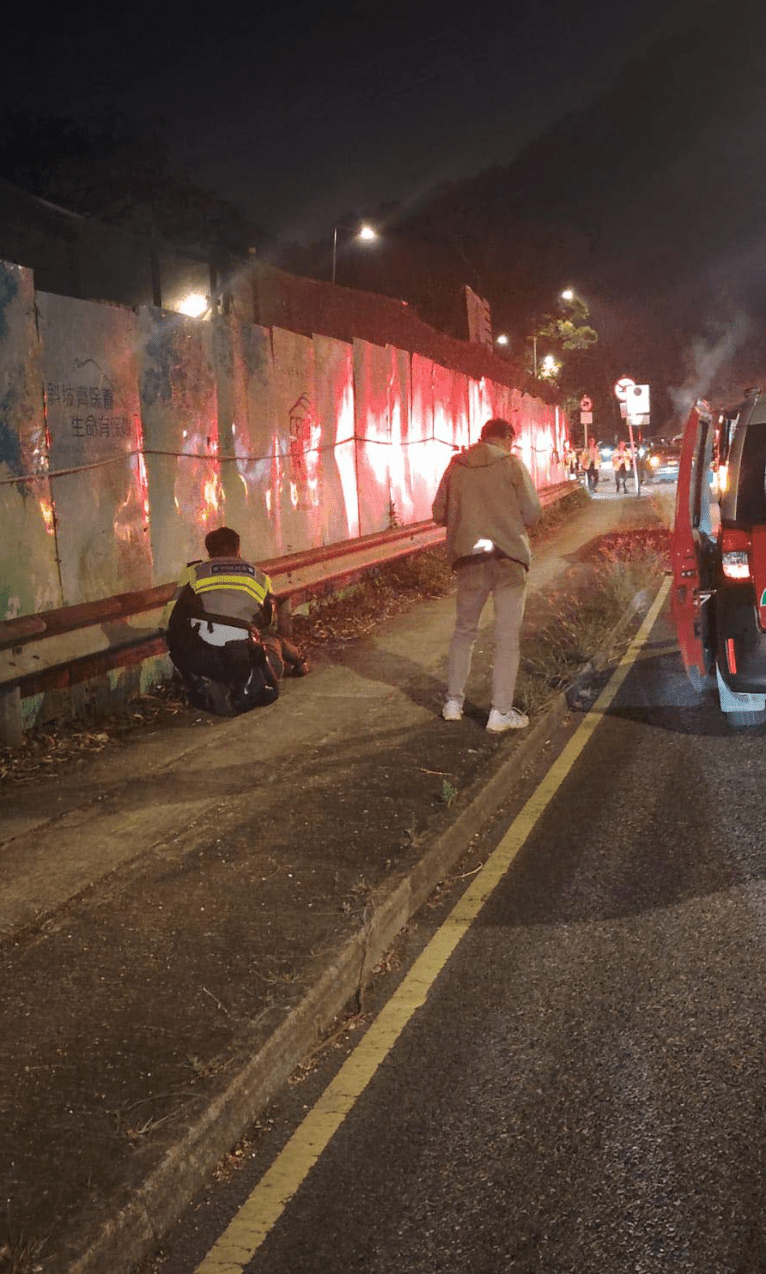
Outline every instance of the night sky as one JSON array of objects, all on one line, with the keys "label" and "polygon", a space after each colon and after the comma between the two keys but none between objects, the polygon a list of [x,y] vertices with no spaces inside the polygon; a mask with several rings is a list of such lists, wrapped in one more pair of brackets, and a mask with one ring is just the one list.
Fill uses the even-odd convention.
[{"label": "night sky", "polygon": [[173,3],[63,6],[42,23],[36,10],[17,5],[4,21],[5,46],[14,53],[4,67],[2,93],[7,104],[84,119],[110,104],[143,123],[160,123],[178,160],[199,180],[245,205],[248,212],[280,238],[304,240],[321,232],[346,210],[396,199],[406,204],[420,199],[436,184],[511,161],[525,143],[618,77],[624,62],[668,33],[693,22],[706,0],[647,0],[627,6],[604,0],[580,4],[557,0],[533,0],[512,4],[473,2],[458,8],[429,1],[342,4],[195,7]]},{"label": "night sky", "polygon": [[[173,158],[198,182],[235,201],[281,243],[326,237],[339,219],[395,200],[407,217],[429,202],[436,187],[471,178],[493,165],[507,166],[511,200],[538,218],[554,205],[563,224],[570,218],[590,252],[580,278],[560,279],[588,289],[596,318],[612,327],[612,341],[632,342],[639,362],[665,329],[676,342],[678,376],[706,393],[717,372],[698,374],[701,364],[728,368],[733,382],[760,375],[766,296],[766,116],[761,85],[766,6],[753,0],[651,0],[624,5],[608,0],[532,0],[504,5],[477,0],[458,9],[428,0],[413,3],[222,6],[209,8],[139,2],[131,5],[75,4],[43,18],[30,6],[4,19],[6,56],[0,100],[10,106],[87,120],[111,105],[142,125],[158,126],[170,142]],[[652,373],[624,363],[640,379]]]}]

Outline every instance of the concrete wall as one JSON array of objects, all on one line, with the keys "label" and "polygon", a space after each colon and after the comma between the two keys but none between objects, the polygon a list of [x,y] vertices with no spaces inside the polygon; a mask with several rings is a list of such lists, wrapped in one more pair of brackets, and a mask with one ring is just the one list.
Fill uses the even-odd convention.
[{"label": "concrete wall", "polygon": [[43,399],[43,377],[34,308],[35,298],[31,273],[18,266],[0,264],[0,618],[10,618],[63,605],[58,567],[51,485],[48,474],[48,454]]},{"label": "concrete wall", "polygon": [[146,587],[152,582],[152,559],[149,529],[150,522],[139,393],[139,327],[137,314],[122,307],[44,294],[37,294],[39,345],[50,477],[63,604],[69,605]]},{"label": "concrete wall", "polygon": [[564,479],[560,462],[566,423],[555,408],[502,384],[448,368],[420,353],[358,339],[351,342],[247,322],[238,313],[197,320],[147,306],[138,310],[34,292],[32,273],[22,267],[0,263],[0,609],[0,619],[125,592],[174,579],[186,561],[202,555],[205,531],[224,522],[240,530],[245,555],[261,560],[428,518],[435,488],[454,450],[476,439],[483,422],[495,413],[510,418],[517,428],[521,453],[540,486]]},{"label": "concrete wall", "polygon": [[149,539],[153,582],[164,582],[178,573],[178,564],[200,556],[200,532],[217,525],[224,502],[219,459],[218,379],[216,371],[211,324],[146,307],[139,310],[137,355],[140,384],[140,404],[147,489],[150,493]]}]

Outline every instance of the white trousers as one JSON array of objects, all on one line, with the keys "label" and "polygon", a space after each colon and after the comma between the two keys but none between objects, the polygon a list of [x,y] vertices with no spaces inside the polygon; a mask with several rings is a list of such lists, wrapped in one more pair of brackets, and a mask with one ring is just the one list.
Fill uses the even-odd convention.
[{"label": "white trousers", "polygon": [[492,707],[505,714],[511,711],[520,661],[520,632],[526,597],[526,573],[521,565],[507,560],[491,558],[487,561],[463,565],[457,569],[456,625],[450,647],[448,663],[448,697],[463,701],[465,687],[470,670],[472,654],[481,615],[488,598],[492,595],[495,614],[494,638],[495,642],[492,681]]}]

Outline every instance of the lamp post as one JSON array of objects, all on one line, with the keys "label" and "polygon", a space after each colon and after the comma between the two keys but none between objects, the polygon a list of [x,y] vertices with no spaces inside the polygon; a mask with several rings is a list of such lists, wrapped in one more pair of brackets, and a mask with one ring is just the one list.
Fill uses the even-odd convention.
[{"label": "lamp post", "polygon": [[536,381],[538,378],[538,355],[537,351],[538,335],[537,331],[534,331],[529,338],[531,340],[533,349],[533,376]]},{"label": "lamp post", "polygon": [[[353,237],[358,240],[364,242],[373,242],[378,240],[379,236],[376,230],[367,223],[362,223]],[[335,226],[333,230],[332,278],[332,283],[335,284],[336,280],[337,254],[338,232],[338,226]]]},{"label": "lamp post", "polygon": [[561,362],[551,354],[547,354],[543,356],[540,364],[538,364],[537,343],[537,332],[533,332],[531,337],[533,348],[533,373],[535,381],[539,378],[548,380],[555,379],[561,369]]}]

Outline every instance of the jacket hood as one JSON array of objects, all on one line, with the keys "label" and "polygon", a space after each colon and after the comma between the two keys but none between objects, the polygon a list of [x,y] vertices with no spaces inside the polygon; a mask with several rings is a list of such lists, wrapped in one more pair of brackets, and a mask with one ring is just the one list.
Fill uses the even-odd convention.
[{"label": "jacket hood", "polygon": [[501,463],[507,459],[510,453],[503,448],[494,446],[486,442],[480,441],[475,444],[455,457],[454,463],[468,467],[477,467],[482,468]]}]

